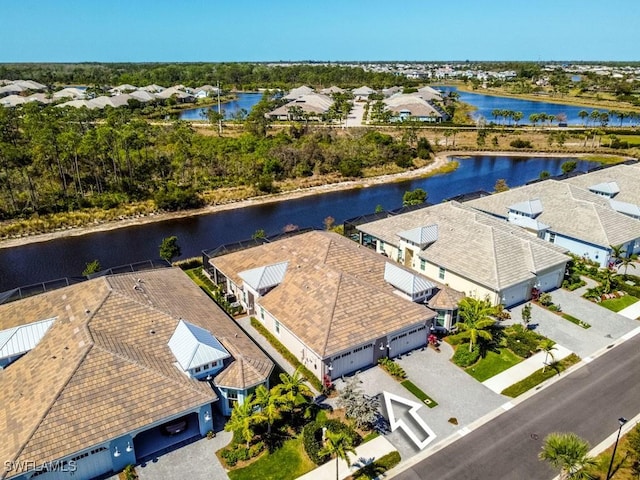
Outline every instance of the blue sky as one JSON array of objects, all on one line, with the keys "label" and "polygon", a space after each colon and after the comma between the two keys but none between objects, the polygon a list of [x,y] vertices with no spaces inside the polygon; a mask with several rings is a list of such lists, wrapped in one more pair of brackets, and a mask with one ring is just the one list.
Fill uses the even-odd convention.
[{"label": "blue sky", "polygon": [[640,24],[640,0],[441,0],[361,1],[339,0],[108,0],[1,0],[0,62],[67,62],[90,61],[115,62],[190,61],[252,61],[307,60],[330,61],[370,60],[640,60],[637,32]]}]

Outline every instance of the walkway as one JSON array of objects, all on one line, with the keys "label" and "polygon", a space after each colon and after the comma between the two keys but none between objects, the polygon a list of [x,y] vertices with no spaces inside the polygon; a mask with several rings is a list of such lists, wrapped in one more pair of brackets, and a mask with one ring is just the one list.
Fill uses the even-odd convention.
[{"label": "walkway", "polygon": [[558,361],[570,355],[572,351],[557,344],[552,352],[553,358],[547,358],[546,352],[539,352],[517,364],[483,382],[484,386],[499,394],[506,388],[526,378],[552,361]]},{"label": "walkway", "polygon": [[633,320],[640,319],[640,301],[637,302],[619,311],[618,314],[626,317]]},{"label": "walkway", "polygon": [[585,294],[587,290],[595,287],[598,286],[598,282],[586,276],[580,276],[581,279],[586,283],[585,285],[574,290],[573,293],[579,295],[577,296],[581,296]]},{"label": "walkway", "polygon": [[[383,456],[396,450],[394,446],[385,438],[380,436],[357,447],[355,455],[349,453],[349,457],[351,461],[349,465],[343,460],[338,460],[338,478],[343,479],[351,475],[356,471],[366,465]],[[335,460],[331,460],[312,471],[298,478],[298,480],[336,480],[336,464]]]}]

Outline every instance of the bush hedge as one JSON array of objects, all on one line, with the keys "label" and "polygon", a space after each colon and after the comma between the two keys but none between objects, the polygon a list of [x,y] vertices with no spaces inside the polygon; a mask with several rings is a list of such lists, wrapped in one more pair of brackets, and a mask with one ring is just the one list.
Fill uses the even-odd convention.
[{"label": "bush hedge", "polygon": [[475,345],[471,351],[467,347],[466,345],[460,345],[456,350],[452,358],[452,360],[456,365],[464,368],[476,363],[480,356],[480,349],[478,345]]},{"label": "bush hedge", "polygon": [[400,463],[401,459],[400,455],[398,451],[394,451],[383,456],[371,463],[356,471],[351,478],[354,480],[362,480],[380,478],[383,473],[391,469]]},{"label": "bush hedge", "polygon": [[320,454],[322,447],[322,430],[325,426],[329,430],[335,433],[343,433],[351,439],[352,446],[357,446],[362,442],[362,438],[353,428],[346,424],[335,419],[328,419],[326,420],[317,420],[310,423],[305,426],[302,433],[303,439],[303,444],[308,457],[317,465],[321,465],[329,460],[329,456]]},{"label": "bush hedge", "polygon": [[264,336],[275,349],[293,366],[300,369],[300,371],[306,379],[316,390],[320,392],[323,390],[323,386],[319,379],[294,356],[279,340],[268,331],[264,325],[254,317],[251,317],[251,324],[260,334]]},{"label": "bush hedge", "polygon": [[407,375],[403,368],[388,357],[384,357],[378,360],[378,364],[384,369],[391,375],[396,378],[405,379]]},{"label": "bush hedge", "polygon": [[220,451],[220,455],[224,460],[228,466],[233,467],[240,461],[246,461],[259,455],[265,448],[264,442],[260,441],[251,445],[248,449],[244,443],[233,443]]},{"label": "bush hedge", "polygon": [[529,358],[538,348],[538,346],[543,337],[531,330],[525,329],[522,325],[514,325],[506,330],[504,342],[506,347],[521,358]]}]

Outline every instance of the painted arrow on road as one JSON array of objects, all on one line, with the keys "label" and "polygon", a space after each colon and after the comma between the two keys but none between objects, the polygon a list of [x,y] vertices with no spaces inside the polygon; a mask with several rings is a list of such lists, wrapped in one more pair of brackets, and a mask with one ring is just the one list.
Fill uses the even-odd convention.
[{"label": "painted arrow on road", "polygon": [[[436,438],[436,435],[417,413],[418,409],[422,407],[420,403],[407,399],[398,395],[383,391],[384,400],[390,426],[392,432],[400,427],[416,445],[421,450],[423,449]],[[410,407],[408,412],[417,426],[426,433],[426,438],[421,441],[418,435],[422,432],[415,432],[401,417],[396,417],[396,413],[393,408],[392,401]],[[419,436],[424,438],[424,435]]]}]

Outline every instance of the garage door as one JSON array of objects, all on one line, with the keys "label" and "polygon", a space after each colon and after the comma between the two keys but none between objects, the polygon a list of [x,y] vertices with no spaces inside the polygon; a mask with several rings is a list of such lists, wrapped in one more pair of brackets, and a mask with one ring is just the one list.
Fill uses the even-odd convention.
[{"label": "garage door", "polygon": [[503,296],[502,301],[506,307],[510,307],[516,304],[526,301],[529,297],[530,292],[530,288],[528,283],[524,283],[508,288],[504,290],[502,296]]},{"label": "garage door", "polygon": [[[84,453],[72,458],[70,462],[50,467],[52,471],[44,471],[37,472],[30,478],[36,478],[39,480],[89,480],[107,473],[112,472],[112,464],[110,452],[106,447],[100,447]],[[72,462],[76,463],[74,467]]]},{"label": "garage door", "polygon": [[389,344],[389,355],[392,359],[394,357],[423,346],[426,344],[426,326],[422,326],[410,330],[401,334],[391,337]]},{"label": "garage door", "polygon": [[331,367],[332,365],[331,375],[332,379],[338,378],[343,375],[345,375],[370,366],[373,364],[373,345],[369,344],[355,349],[332,358]]},{"label": "garage door", "polygon": [[563,272],[561,270],[557,270],[548,274],[537,277],[536,282],[540,284],[540,290],[545,292],[551,290],[560,286],[561,278]]}]

